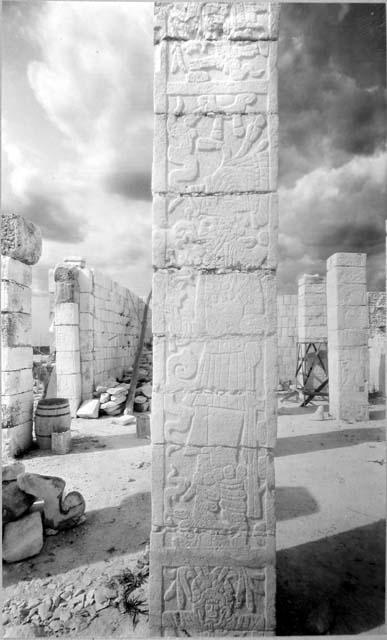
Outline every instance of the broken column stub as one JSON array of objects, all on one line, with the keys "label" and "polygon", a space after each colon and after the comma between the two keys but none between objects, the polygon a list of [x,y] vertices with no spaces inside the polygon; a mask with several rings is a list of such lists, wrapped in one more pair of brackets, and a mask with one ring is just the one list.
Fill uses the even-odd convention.
[{"label": "broken column stub", "polygon": [[277,170],[277,126],[276,47],[278,8],[273,4],[237,3],[179,3],[156,3],[155,30],[155,131],[153,177],[154,206],[153,215],[153,309],[152,484],[152,519],[150,589],[150,624],[153,635],[208,635],[275,634],[275,536],[273,447],[276,433],[275,387],[277,383],[276,360]]},{"label": "broken column stub", "polygon": [[337,419],[362,421],[368,419],[368,309],[366,285],[366,254],[350,253],[336,253],[327,260],[327,310],[328,332],[329,399],[330,413]]},{"label": "broken column stub", "polygon": [[32,362],[31,292],[32,280],[32,266],[40,259],[42,244],[41,231],[31,222],[14,214],[2,214],[1,219],[1,377],[2,433],[3,448],[11,455],[19,455],[29,448],[32,442],[33,391]]}]

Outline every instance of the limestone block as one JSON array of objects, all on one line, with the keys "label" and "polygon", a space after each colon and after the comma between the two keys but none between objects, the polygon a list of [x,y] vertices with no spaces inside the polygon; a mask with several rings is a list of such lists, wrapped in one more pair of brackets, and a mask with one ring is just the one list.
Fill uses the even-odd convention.
[{"label": "limestone block", "polygon": [[31,313],[31,291],[30,287],[25,287],[13,281],[1,281],[1,308],[3,312],[19,312],[29,314]]},{"label": "limestone block", "polygon": [[77,416],[81,418],[90,418],[94,419],[98,418],[99,414],[100,400],[97,398],[93,399],[90,399],[83,402],[79,408],[77,412]]},{"label": "limestone block", "polygon": [[68,265],[73,267],[77,267],[81,269],[85,268],[86,264],[86,262],[85,258],[78,256],[69,256],[64,258],[64,263]]},{"label": "limestone block", "polygon": [[75,398],[80,397],[81,393],[81,377],[80,373],[72,374],[59,374],[57,371],[57,385],[58,397],[69,398]]},{"label": "limestone block", "polygon": [[364,269],[366,266],[366,254],[358,253],[336,253],[329,257],[327,261],[327,270],[338,267],[361,267]]},{"label": "limestone block", "polygon": [[183,194],[195,193],[202,194],[257,192],[272,191],[276,189],[277,181],[278,118],[275,114],[244,115],[234,116],[226,114],[206,115],[191,114],[183,116],[168,115],[155,115],[153,182],[153,191]]},{"label": "limestone block", "polygon": [[366,271],[363,266],[355,267],[351,267],[344,266],[340,267],[335,267],[333,274],[331,268],[330,273],[330,278],[334,277],[336,281],[342,285],[349,284],[359,284],[366,285]]},{"label": "limestone block", "polygon": [[241,41],[251,41],[273,39],[278,38],[279,16],[278,5],[273,3],[267,3],[245,2],[236,4],[231,2],[196,3],[190,2],[155,2],[155,21],[154,26],[155,44],[164,39],[183,40],[220,40],[225,39]]},{"label": "limestone block", "polygon": [[203,274],[187,269],[182,269],[177,272],[155,272],[153,279],[153,330],[154,334],[185,337],[204,336],[220,336],[232,334],[245,335],[257,334],[262,335],[276,332],[276,295],[275,278],[272,274],[260,272],[248,273]]},{"label": "limestone block", "polygon": [[8,462],[4,460],[2,462],[2,482],[9,482],[16,479],[19,474],[25,472],[24,464],[20,461],[12,460],[12,459]]},{"label": "limestone block", "polygon": [[93,351],[94,345],[94,332],[91,330],[83,330],[81,329],[79,333],[80,347],[81,352],[82,350],[82,354],[85,352],[89,352]]},{"label": "limestone block", "polygon": [[77,525],[84,513],[85,509],[85,502],[83,496],[77,491],[71,491],[64,497],[64,492],[66,483],[63,479],[58,477],[44,476],[32,473],[25,473],[18,476],[17,481],[19,488],[26,493],[44,501],[44,519],[45,527],[62,530]]},{"label": "limestone block", "polygon": [[94,300],[93,296],[89,293],[82,293],[81,291],[80,296],[80,311],[83,313],[93,313],[94,309]]},{"label": "limestone block", "polygon": [[11,312],[7,313],[1,312],[1,343],[2,347],[18,347],[31,346],[31,342],[32,322],[31,315],[23,313]]},{"label": "limestone block", "polygon": [[2,524],[16,520],[28,511],[34,500],[35,499],[20,490],[15,479],[7,482],[2,482]]},{"label": "limestone block", "polygon": [[76,374],[80,372],[81,361],[80,360],[80,350],[76,351],[57,351],[56,356],[56,370],[58,375],[72,374]]},{"label": "limestone block", "polygon": [[32,271],[31,266],[24,264],[24,263],[10,257],[1,255],[1,279],[3,280],[12,281],[26,287],[31,287],[32,281]]},{"label": "limestone block", "polygon": [[276,62],[277,56],[277,43],[265,41],[217,41],[207,42],[204,49],[200,41],[177,41],[167,40],[155,47],[155,113],[172,113],[176,115],[198,113],[202,114],[215,113],[236,114],[277,112],[277,84],[274,80],[277,76]]},{"label": "limestone block", "polygon": [[43,546],[43,531],[41,515],[38,511],[25,516],[17,521],[6,524],[4,528],[3,543],[3,560],[8,563],[17,562],[36,555],[40,552]]},{"label": "limestone block", "polygon": [[6,347],[1,349],[1,368],[2,372],[17,371],[23,369],[32,369],[32,364],[33,358],[32,347],[12,347],[8,348]]},{"label": "limestone block", "polygon": [[33,409],[33,395],[32,390],[25,392],[12,395],[6,395],[2,394],[1,398],[2,422],[2,428],[11,428],[24,423],[32,419]]},{"label": "limestone block", "polygon": [[342,328],[355,329],[361,330],[362,329],[368,330],[369,323],[368,310],[367,306],[343,306],[345,305],[335,306],[329,304],[327,310],[328,325],[330,333]]},{"label": "limestone block", "polygon": [[79,305],[76,303],[60,303],[55,306],[55,326],[64,325],[79,325]]},{"label": "limestone block", "polygon": [[77,270],[77,276],[80,293],[92,293],[94,286],[93,273],[91,269],[86,268],[82,268]]},{"label": "limestone block", "polygon": [[90,313],[80,312],[79,317],[79,326],[81,331],[93,331],[94,325],[94,318],[93,314]]},{"label": "limestone block", "polygon": [[82,389],[84,390],[87,384],[89,386],[88,387],[92,388],[93,378],[93,374],[94,370],[93,363],[91,360],[86,360],[86,361],[82,359],[81,364]]},{"label": "limestone block", "polygon": [[175,198],[155,196],[153,207],[153,263],[156,268],[177,267],[196,267],[206,269],[238,268],[242,269],[263,268],[272,269],[276,267],[277,259],[278,202],[276,194],[245,194],[240,195],[196,197],[182,196]]},{"label": "limestone block", "polygon": [[17,456],[28,450],[32,444],[32,419],[31,419],[22,424],[19,424],[11,428],[2,428],[2,446],[9,450],[11,456]]},{"label": "limestone block", "polygon": [[56,348],[57,352],[68,351],[79,351],[80,346],[79,343],[79,327],[76,325],[57,325],[56,328]]},{"label": "limestone block", "polygon": [[336,331],[332,331],[329,338],[331,344],[333,348],[357,346],[363,346],[367,345],[368,341],[368,330],[359,328],[353,328],[349,328],[337,329]]},{"label": "limestone block", "polygon": [[20,216],[13,214],[1,214],[1,254],[12,258],[28,265],[33,265],[37,263],[41,255],[42,245],[42,238],[40,230],[36,225]]}]

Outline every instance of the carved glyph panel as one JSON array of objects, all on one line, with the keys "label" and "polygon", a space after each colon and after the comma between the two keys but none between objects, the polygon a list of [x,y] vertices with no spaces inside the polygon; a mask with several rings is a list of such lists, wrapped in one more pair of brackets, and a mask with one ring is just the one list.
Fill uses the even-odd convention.
[{"label": "carved glyph panel", "polygon": [[153,191],[160,192],[204,194],[258,192],[272,191],[276,189],[277,177],[278,118],[275,114],[263,115],[218,114],[212,116],[195,114],[181,116],[167,115],[156,115],[155,120],[153,179]]},{"label": "carved glyph panel", "polygon": [[277,112],[277,96],[276,69],[277,43],[265,41],[256,42],[204,41],[166,41],[157,46],[155,52],[155,113],[171,113],[175,115],[216,113],[233,114],[268,112]]},{"label": "carved glyph panel", "polygon": [[177,271],[159,271],[154,274],[153,281],[154,296],[153,301],[153,330],[154,334],[182,337],[246,335],[262,336],[276,333],[276,295],[275,276],[270,273],[260,271],[249,273],[234,272],[221,274],[198,273],[193,270],[184,268]]},{"label": "carved glyph panel", "polygon": [[192,445],[188,437],[185,445],[170,445],[153,454],[163,456],[163,461],[154,461],[159,477],[153,500],[163,506],[161,510],[153,512],[153,526],[163,533],[165,548],[185,547],[220,551],[225,548],[240,549],[258,549],[265,546],[267,534],[272,534],[275,528],[274,507],[274,469],[273,456],[263,449],[225,446],[200,447]]},{"label": "carved glyph panel", "polygon": [[155,196],[153,207],[153,265],[158,268],[175,267],[191,267],[207,269],[228,269],[275,268],[277,263],[277,250],[276,241],[278,224],[277,213],[277,194],[244,194],[239,195],[197,197],[185,196],[171,197]]},{"label": "carved glyph panel", "polygon": [[192,40],[190,39],[217,40],[223,38],[233,40],[258,40],[278,37],[278,5],[270,3],[242,2],[177,2],[173,3],[157,2],[155,6],[155,23],[154,30],[156,43],[163,39]]},{"label": "carved glyph panel", "polygon": [[262,568],[214,566],[196,566],[192,564],[178,567],[163,567],[162,574],[163,589],[162,622],[164,629],[177,629],[186,631],[187,635],[202,635],[215,636],[232,634],[236,631],[240,635],[272,628],[273,623],[270,613],[270,605],[272,582],[272,567]]}]

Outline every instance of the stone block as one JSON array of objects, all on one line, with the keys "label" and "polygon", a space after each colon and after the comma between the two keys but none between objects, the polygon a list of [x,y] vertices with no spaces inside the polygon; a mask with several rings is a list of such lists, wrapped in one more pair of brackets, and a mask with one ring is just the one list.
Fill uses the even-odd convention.
[{"label": "stone block", "polygon": [[6,313],[2,312],[1,315],[1,343],[2,347],[22,347],[26,346],[30,347],[31,345],[32,320],[29,314],[13,312]]},{"label": "stone block", "polygon": [[220,113],[234,115],[250,113],[266,113],[278,111],[277,96],[277,83],[272,81],[276,76],[277,43],[265,41],[207,41],[204,54],[200,41],[177,41],[168,40],[160,43],[155,49],[155,113],[170,113],[175,115]]},{"label": "stone block", "polygon": [[[334,267],[334,277],[341,285],[346,284],[359,284],[366,285],[366,271],[363,266],[353,267],[342,266],[340,267]],[[333,275],[331,268],[330,279]]]},{"label": "stone block", "polygon": [[2,482],[9,482],[16,479],[19,474],[25,472],[25,468],[23,463],[21,461],[11,460],[8,462],[3,460],[2,465]]},{"label": "stone block", "polygon": [[32,283],[32,271],[31,266],[24,264],[24,263],[10,257],[1,255],[1,280],[12,281],[26,287],[31,287]]},{"label": "stone block", "polygon": [[9,454],[13,456],[19,456],[30,448],[32,444],[32,419],[31,419],[22,424],[19,424],[11,428],[2,428],[2,446],[9,451]]},{"label": "stone block", "polygon": [[77,270],[77,276],[80,293],[93,293],[94,283],[93,274],[92,270],[87,268],[83,268]]},{"label": "stone block", "polygon": [[162,115],[155,115],[153,186],[153,192],[184,194],[204,194],[258,192],[272,191],[277,188],[278,118],[275,114],[240,115],[237,120],[231,115],[202,116],[193,114],[184,116]]},{"label": "stone block", "polygon": [[360,267],[364,269],[366,267],[366,263],[367,255],[362,253],[336,253],[329,257],[327,261],[327,270],[335,269],[337,267]]},{"label": "stone block", "polygon": [[80,352],[79,350],[76,351],[56,351],[56,370],[58,375],[74,374],[78,374],[81,369]]},{"label": "stone block", "polygon": [[27,314],[31,314],[31,291],[30,287],[26,287],[12,281],[1,281],[1,308],[3,312],[18,312]]},{"label": "stone block", "polygon": [[39,554],[43,546],[43,530],[42,521],[40,513],[36,512],[27,515],[17,521],[6,524],[4,528],[3,543],[3,560],[8,563],[17,562]]},{"label": "stone block", "polygon": [[2,394],[1,399],[2,423],[2,428],[11,428],[29,421],[32,420],[33,408],[33,395],[32,390],[26,392],[7,396],[7,395]]},{"label": "stone block", "polygon": [[328,304],[327,315],[329,332],[331,333],[340,329],[349,328],[347,329],[368,330],[369,324],[368,309],[365,305],[361,306],[351,305],[353,306],[346,306],[344,305],[336,306]]},{"label": "stone block", "polygon": [[203,269],[274,269],[277,263],[278,202],[276,194],[245,194],[240,195],[196,197],[184,196],[174,198],[155,195],[153,207],[153,265],[160,270],[167,267],[193,267]]},{"label": "stone block", "polygon": [[57,325],[56,328],[56,348],[57,352],[68,351],[79,351],[80,346],[79,343],[79,329],[78,325]]},{"label": "stone block", "polygon": [[42,245],[42,236],[39,228],[31,222],[18,215],[5,213],[1,215],[1,254],[12,258],[28,265],[33,265],[37,263],[41,255]]},{"label": "stone block", "polygon": [[66,325],[79,326],[79,305],[76,303],[60,303],[55,306],[55,326]]},{"label": "stone block", "polygon": [[79,334],[80,344],[80,349],[82,352],[82,357],[85,352],[92,352],[94,348],[94,332],[91,330],[83,330],[81,329]]},{"label": "stone block", "polygon": [[79,317],[79,321],[80,331],[93,331],[94,327],[94,317],[92,313],[90,313],[80,312]]},{"label": "stone block", "polygon": [[76,398],[81,397],[81,377],[80,373],[72,374],[59,374],[57,371],[57,385],[58,397],[69,398]]},{"label": "stone block", "polygon": [[82,293],[81,291],[80,296],[80,312],[83,313],[93,313],[94,311],[94,298],[92,294],[90,293]]},{"label": "stone block", "polygon": [[25,514],[31,506],[34,500],[34,498],[26,494],[20,490],[15,479],[7,482],[2,481],[2,521],[3,525],[9,522],[16,520]]},{"label": "stone block", "polygon": [[202,274],[189,269],[182,269],[177,272],[156,272],[153,277],[153,330],[154,334],[181,337],[244,335],[260,335],[276,333],[276,293],[275,278],[273,274],[260,272],[248,273]]},{"label": "stone block", "polygon": [[83,402],[77,411],[77,416],[80,418],[86,418],[95,419],[99,417],[100,400],[97,398],[93,399],[90,399]]},{"label": "stone block", "polygon": [[244,2],[236,5],[232,2],[199,3],[187,2],[155,2],[155,11],[154,34],[156,44],[162,40],[201,40],[205,41],[221,40],[252,41],[272,39],[278,38],[279,18],[279,5],[274,3],[266,3]]}]

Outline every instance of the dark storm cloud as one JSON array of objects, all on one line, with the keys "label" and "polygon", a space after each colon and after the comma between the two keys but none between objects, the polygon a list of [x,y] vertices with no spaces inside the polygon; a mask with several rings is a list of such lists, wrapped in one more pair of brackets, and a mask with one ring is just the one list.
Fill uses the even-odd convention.
[{"label": "dark storm cloud", "polygon": [[40,192],[29,194],[29,199],[27,203],[19,205],[17,209],[18,214],[30,220],[39,226],[44,240],[54,240],[58,242],[69,243],[79,243],[85,238],[86,234],[79,211],[73,214],[68,211],[62,200],[51,195]]},{"label": "dark storm cloud", "polygon": [[108,174],[105,183],[107,190],[113,193],[116,193],[130,199],[139,200],[150,201],[152,197],[151,192],[151,172],[150,169],[142,172],[130,171],[118,171]]},{"label": "dark storm cloud", "polygon": [[315,4],[291,5],[282,5],[279,51],[279,88],[281,156],[280,173],[282,184],[289,184],[303,174],[307,165],[311,168],[319,166],[325,162],[338,166],[351,154],[369,155],[382,148],[385,142],[385,76],[386,72],[385,55],[385,5],[347,5],[343,12],[343,5]]}]

